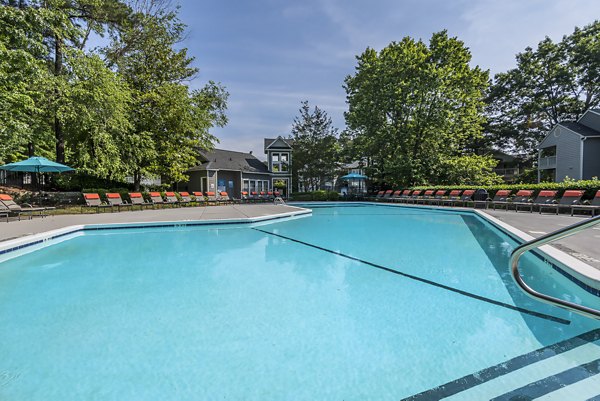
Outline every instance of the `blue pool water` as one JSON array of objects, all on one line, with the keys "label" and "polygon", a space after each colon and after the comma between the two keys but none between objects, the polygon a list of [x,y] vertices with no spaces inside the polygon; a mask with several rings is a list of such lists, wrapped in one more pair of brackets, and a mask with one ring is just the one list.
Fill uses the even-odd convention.
[{"label": "blue pool water", "polygon": [[[516,242],[474,214],[442,210],[356,205],[349,207],[314,207],[312,216],[261,224],[87,231],[0,263],[0,400],[22,401],[92,400],[399,400],[599,328],[600,323],[529,299],[515,288],[508,273],[508,257]],[[526,256],[522,267],[534,287],[589,304],[598,303],[598,298],[582,290],[534,256]],[[590,345],[600,349],[596,338]]]}]

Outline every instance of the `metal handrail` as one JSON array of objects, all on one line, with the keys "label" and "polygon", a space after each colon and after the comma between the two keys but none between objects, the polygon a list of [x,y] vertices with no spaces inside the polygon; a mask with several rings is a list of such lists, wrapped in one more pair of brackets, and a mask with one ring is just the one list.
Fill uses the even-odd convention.
[{"label": "metal handrail", "polygon": [[539,292],[533,289],[523,281],[518,268],[518,263],[521,255],[530,250],[574,234],[595,225],[600,224],[600,215],[592,218],[555,231],[525,243],[519,246],[512,251],[510,259],[511,273],[517,285],[526,293],[533,298],[537,299],[549,304],[559,306],[572,311],[591,318],[600,319],[600,310],[588,307],[550,296]]}]

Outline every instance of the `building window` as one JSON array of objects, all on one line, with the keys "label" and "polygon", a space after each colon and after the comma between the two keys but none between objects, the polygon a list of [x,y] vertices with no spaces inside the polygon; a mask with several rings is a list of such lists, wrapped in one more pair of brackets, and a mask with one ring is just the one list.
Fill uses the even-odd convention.
[{"label": "building window", "polygon": [[289,171],[289,153],[273,153],[271,157],[271,172],[285,172]]},{"label": "building window", "polygon": [[250,192],[250,183],[248,179],[244,179],[243,182],[243,191],[248,192]]}]

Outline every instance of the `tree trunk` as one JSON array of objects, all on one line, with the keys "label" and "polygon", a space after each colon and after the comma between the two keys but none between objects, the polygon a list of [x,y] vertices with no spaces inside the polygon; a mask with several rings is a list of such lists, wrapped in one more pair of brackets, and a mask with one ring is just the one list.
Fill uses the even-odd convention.
[{"label": "tree trunk", "polygon": [[[54,124],[54,130],[56,145],[56,162],[63,164],[65,163],[65,152],[64,135],[61,123],[55,109]],[[55,76],[59,76],[62,72],[63,63],[62,46],[62,39],[55,35],[55,53],[54,72]],[[55,93],[58,99],[59,95],[57,90]]]},{"label": "tree trunk", "polygon": [[139,171],[135,171],[133,175],[134,181],[134,189],[137,193],[138,192],[140,191],[141,183],[141,174]]}]

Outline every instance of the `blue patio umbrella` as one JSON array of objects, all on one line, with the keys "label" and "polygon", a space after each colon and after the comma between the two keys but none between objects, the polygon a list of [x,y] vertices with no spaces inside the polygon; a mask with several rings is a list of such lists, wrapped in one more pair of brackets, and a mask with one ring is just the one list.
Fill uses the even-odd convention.
[{"label": "blue patio umbrella", "polygon": [[74,169],[65,165],[51,161],[43,157],[29,157],[31,158],[18,162],[11,163],[1,166],[0,169],[8,171],[42,173],[46,173],[55,172],[59,173],[73,171]]},{"label": "blue patio umbrella", "polygon": [[341,179],[349,180],[353,179],[360,180],[364,180],[368,179],[368,177],[361,174],[355,173],[351,173],[341,177]]},{"label": "blue patio umbrella", "polygon": [[[43,173],[59,173],[75,171],[73,168],[62,164],[51,161],[43,157],[31,157],[23,161],[6,164],[0,167],[1,170],[18,172]],[[41,203],[41,191],[39,194]]]}]

